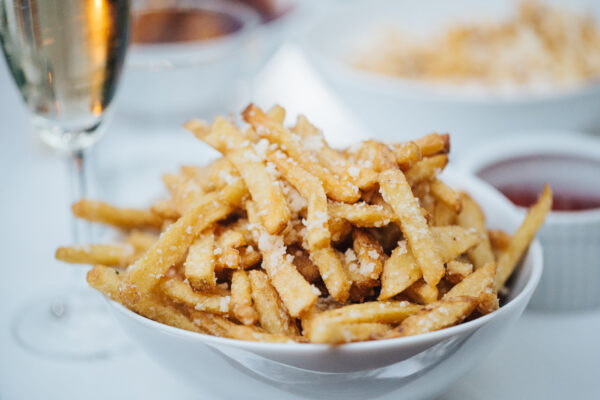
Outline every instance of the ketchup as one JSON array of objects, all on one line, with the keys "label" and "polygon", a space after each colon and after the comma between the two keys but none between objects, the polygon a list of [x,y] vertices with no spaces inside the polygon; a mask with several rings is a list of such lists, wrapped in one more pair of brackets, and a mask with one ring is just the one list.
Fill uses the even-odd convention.
[{"label": "ketchup", "polygon": [[[574,192],[562,191],[558,188],[553,188],[553,199],[552,210],[557,211],[579,211],[600,208],[600,196]],[[517,206],[528,207],[535,203],[542,189],[538,187],[521,184],[502,185],[497,188]]]},{"label": "ketchup", "polygon": [[134,16],[132,23],[132,42],[142,44],[157,44],[200,41],[216,38],[234,33],[242,28],[242,22],[232,15],[221,12],[196,9],[167,9],[143,12]]}]

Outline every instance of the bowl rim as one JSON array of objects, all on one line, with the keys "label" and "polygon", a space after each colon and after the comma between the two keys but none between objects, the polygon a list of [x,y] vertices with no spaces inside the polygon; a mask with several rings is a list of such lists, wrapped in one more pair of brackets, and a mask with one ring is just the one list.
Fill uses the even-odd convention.
[{"label": "bowl rim", "polygon": [[[529,90],[525,87],[516,85],[513,91],[504,92],[498,88],[483,85],[447,84],[439,84],[413,79],[391,76],[353,67],[347,57],[337,57],[330,53],[322,51],[315,45],[315,31],[321,27],[328,24],[331,18],[341,18],[337,13],[322,12],[300,41],[301,46],[308,55],[308,59],[316,63],[336,80],[378,91],[383,94],[394,96],[403,96],[417,100],[439,101],[470,105],[490,105],[494,106],[513,105],[523,105],[570,100],[584,96],[596,95],[600,93],[600,76],[595,79],[575,85],[562,88],[558,86],[551,87],[547,90]],[[360,9],[365,4],[357,3],[347,7],[344,11],[348,12],[351,8]],[[464,90],[477,87],[476,91]],[[318,40],[324,40],[321,34]],[[355,52],[354,56],[361,55]]]},{"label": "bowl rim", "polygon": [[[600,163],[600,139],[592,137],[588,134],[582,132],[570,130],[522,130],[499,135],[500,139],[496,139],[483,144],[477,145],[469,152],[463,155],[457,165],[460,169],[479,178],[478,173],[484,169],[495,164],[517,158],[531,156],[563,156],[584,157]],[[570,211],[550,211],[546,222],[562,224],[579,223],[588,223],[592,221],[600,222],[600,208],[586,210]],[[527,211],[524,207],[516,206],[517,210],[522,214]]]},{"label": "bowl rim", "polygon": [[160,10],[171,8],[206,10],[230,15],[237,19],[242,24],[238,30],[224,35],[209,39],[197,41],[173,43],[159,43],[131,44],[127,61],[127,66],[135,68],[148,68],[183,67],[218,58],[225,52],[243,45],[244,38],[250,39],[252,35],[260,25],[260,15],[250,7],[242,3],[226,2],[218,2],[214,0],[202,0],[183,4],[175,3],[175,7],[168,7],[164,5],[151,5],[145,11]]},{"label": "bowl rim", "polygon": [[[300,352],[304,353],[326,351],[332,349],[349,352],[369,350],[378,350],[400,346],[408,346],[416,344],[422,344],[467,332],[479,328],[489,321],[512,311],[524,302],[528,301],[540,280],[543,268],[543,254],[540,242],[536,239],[532,243],[523,260],[529,260],[531,265],[528,269],[529,276],[521,291],[496,311],[473,320],[440,330],[412,336],[389,339],[349,343],[334,346],[327,344],[301,343],[294,342],[286,343],[279,343],[257,342],[219,337],[185,330],[160,323],[140,315],[109,298],[105,297],[107,303],[122,314],[143,325],[184,339],[198,341],[207,345],[230,346],[254,352]],[[498,200],[503,202],[514,214],[516,219],[518,214],[514,206],[494,188],[479,178],[467,174],[457,169],[449,173],[467,180],[469,185],[478,186],[478,190],[482,190],[496,193]]]}]

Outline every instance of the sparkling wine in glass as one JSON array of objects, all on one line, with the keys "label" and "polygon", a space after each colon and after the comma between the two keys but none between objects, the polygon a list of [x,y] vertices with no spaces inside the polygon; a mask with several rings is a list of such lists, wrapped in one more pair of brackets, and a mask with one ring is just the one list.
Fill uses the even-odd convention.
[{"label": "sparkling wine in glass", "polygon": [[[129,34],[129,0],[0,0],[0,41],[9,69],[30,113],[33,126],[45,143],[68,156],[75,200],[86,195],[85,151],[99,138],[113,98],[125,57]],[[115,342],[110,338],[117,336],[109,324],[104,306],[96,295],[80,285],[74,288],[68,287],[54,293],[47,293],[25,306],[14,323],[13,330],[18,341],[29,350],[54,356],[81,358],[102,356],[109,353]],[[82,238],[83,230],[74,229],[74,240],[80,243],[88,238]]]}]

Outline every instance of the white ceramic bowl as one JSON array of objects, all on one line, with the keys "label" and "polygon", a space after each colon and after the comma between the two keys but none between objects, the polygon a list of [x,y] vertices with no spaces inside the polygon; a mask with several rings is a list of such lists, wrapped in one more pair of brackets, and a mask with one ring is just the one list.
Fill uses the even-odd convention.
[{"label": "white ceramic bowl", "polygon": [[[389,26],[404,30],[427,33],[460,19],[471,20],[481,18],[494,20],[514,10],[514,2],[499,0],[480,1],[474,0],[441,1],[437,0],[375,0],[348,3],[326,11],[302,39],[302,47],[309,61],[352,113],[359,117],[376,137],[386,141],[412,138],[435,131],[452,133],[455,146],[462,150],[473,141],[482,141],[499,133],[514,130],[543,128],[566,129],[600,132],[600,114],[597,109],[600,102],[600,84],[596,83],[566,91],[550,91],[542,93],[527,93],[522,91],[498,93],[492,90],[471,90],[467,87],[445,87],[358,70],[351,65],[358,55],[357,50],[367,47]],[[560,4],[594,14],[600,21],[600,2],[588,0]]]},{"label": "white ceramic bowl", "polygon": [[[429,398],[438,394],[479,362],[494,346],[516,321],[524,310],[540,278],[542,271],[542,253],[540,243],[534,242],[512,281],[509,301],[495,312],[480,318],[451,328],[413,337],[349,344],[336,347],[313,344],[276,344],[249,342],[220,338],[181,330],[146,319],[107,299],[118,322],[126,332],[166,369],[198,388],[199,392],[211,398],[232,399],[236,398],[253,399],[275,398],[296,399],[362,399],[369,398],[394,399],[403,398],[414,399]],[[454,187],[464,188],[483,206],[490,226],[514,231],[521,221],[512,205],[494,189],[473,177],[447,171],[444,179]]]},{"label": "white ceramic bowl", "polygon": [[262,23],[258,14],[251,8],[241,3],[212,0],[138,0],[133,3],[134,12],[157,10],[168,8],[209,10],[229,14],[241,22],[241,29],[228,35],[204,41],[166,44],[132,44],[129,49],[118,98],[118,108],[128,115],[134,117],[140,122],[156,123],[165,121],[171,125],[180,125],[188,119],[194,117],[210,118],[226,109],[236,109],[249,102],[251,81],[284,41],[310,13],[310,7],[302,2],[294,0],[276,0],[280,8],[287,11],[273,20]]},{"label": "white ceramic bowl", "polygon": [[[591,137],[575,132],[520,132],[475,148],[460,159],[460,167],[498,187],[509,185],[531,186],[541,190],[541,183],[548,182],[556,192],[586,194],[600,199],[600,138]],[[539,236],[544,248],[545,272],[531,302],[533,308],[552,310],[570,310],[600,306],[600,217],[600,207],[591,210],[570,212],[560,211],[549,214]],[[525,210],[519,209],[524,216]]]}]

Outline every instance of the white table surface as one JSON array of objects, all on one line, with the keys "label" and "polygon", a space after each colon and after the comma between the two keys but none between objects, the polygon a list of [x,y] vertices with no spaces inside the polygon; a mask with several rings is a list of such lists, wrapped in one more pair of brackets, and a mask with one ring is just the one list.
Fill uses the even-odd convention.
[{"label": "white table surface", "polygon": [[[10,328],[13,318],[26,301],[44,288],[61,285],[70,277],[69,268],[53,260],[54,248],[70,241],[67,177],[64,162],[37,141],[27,123],[27,116],[4,64],[0,63],[0,179],[2,197],[0,211],[0,246],[2,258],[0,264],[0,399],[124,399],[144,398],[148,400],[168,398],[187,399],[211,399],[211,395],[190,389],[171,376],[132,343],[128,352],[111,358],[84,362],[60,361],[34,355],[20,347],[13,338]],[[600,310],[578,313],[544,314],[527,311],[514,328],[480,365],[449,389],[442,399],[600,399]],[[285,105],[292,114],[301,111],[309,115],[327,132],[344,132],[345,137],[359,137],[362,131],[360,124],[352,119],[319,82],[293,47],[287,47],[281,50],[260,77],[256,97],[259,103],[267,105],[277,100]],[[98,156],[110,160],[111,150],[122,138],[145,134],[134,129],[117,115],[98,151]],[[249,398],[247,394],[240,393],[240,398]]]}]

